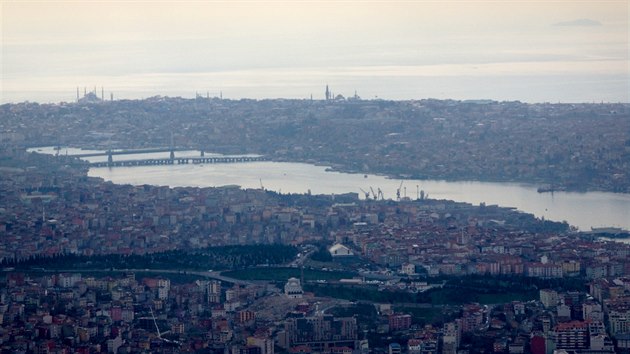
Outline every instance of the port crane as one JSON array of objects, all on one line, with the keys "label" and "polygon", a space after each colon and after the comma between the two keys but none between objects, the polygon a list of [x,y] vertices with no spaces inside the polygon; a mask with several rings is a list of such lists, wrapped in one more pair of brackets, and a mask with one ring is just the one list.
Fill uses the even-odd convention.
[{"label": "port crane", "polygon": [[401,180],[400,184],[396,192],[397,198],[397,200],[400,200],[401,198],[401,189],[403,185],[404,180]]},{"label": "port crane", "polygon": [[358,188],[364,193],[365,197],[365,200],[369,200],[370,198],[370,192],[366,191],[361,188]]},{"label": "port crane", "polygon": [[377,200],[378,199],[378,195],[374,192],[374,190],[370,185],[370,189],[372,193],[374,200]]}]

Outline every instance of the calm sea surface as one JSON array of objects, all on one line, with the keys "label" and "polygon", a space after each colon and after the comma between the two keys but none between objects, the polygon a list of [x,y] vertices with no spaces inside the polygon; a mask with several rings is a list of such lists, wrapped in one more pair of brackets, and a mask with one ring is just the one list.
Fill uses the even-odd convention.
[{"label": "calm sea surface", "polygon": [[[356,192],[363,199],[362,189],[366,191],[381,189],[386,199],[395,199],[401,180],[375,175],[352,174],[326,171],[327,167],[300,163],[268,162],[254,162],[250,163],[152,166],[104,168],[91,168],[89,176],[100,177],[118,184],[148,184],[155,185],[207,187],[229,185],[238,185],[244,188],[260,188],[262,183],[265,189],[283,193],[337,194]],[[443,199],[478,204],[483,202],[489,205],[494,204],[505,207],[512,207],[551,220],[566,222],[588,232],[591,227],[611,226],[630,229],[630,194],[594,192],[581,193],[571,192],[537,193],[537,186],[524,184],[463,181],[458,182],[437,180],[403,180],[401,195],[416,199],[420,190],[433,199]],[[113,160],[145,158],[168,157],[168,152],[140,155],[115,155]],[[69,155],[88,152],[84,150],[64,148],[59,153]],[[176,156],[200,156],[198,151],[176,152]],[[37,148],[29,150],[54,154],[53,148]],[[92,161],[104,161],[106,156],[88,158]]]}]

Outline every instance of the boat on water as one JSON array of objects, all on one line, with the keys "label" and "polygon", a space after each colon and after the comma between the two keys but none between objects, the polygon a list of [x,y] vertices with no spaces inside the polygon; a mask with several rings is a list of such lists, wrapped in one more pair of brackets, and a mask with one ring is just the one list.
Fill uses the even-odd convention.
[{"label": "boat on water", "polygon": [[551,193],[559,191],[566,191],[566,188],[552,185],[544,185],[537,188],[537,190],[538,193],[544,193],[551,192]]}]

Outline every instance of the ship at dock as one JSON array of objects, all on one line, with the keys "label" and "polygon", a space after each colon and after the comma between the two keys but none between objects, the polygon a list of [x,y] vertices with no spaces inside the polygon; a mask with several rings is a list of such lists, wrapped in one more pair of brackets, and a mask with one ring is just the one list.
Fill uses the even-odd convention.
[{"label": "ship at dock", "polygon": [[596,227],[598,228],[591,227],[591,231],[585,233],[600,237],[615,238],[630,238],[630,231],[621,228],[615,227]]}]

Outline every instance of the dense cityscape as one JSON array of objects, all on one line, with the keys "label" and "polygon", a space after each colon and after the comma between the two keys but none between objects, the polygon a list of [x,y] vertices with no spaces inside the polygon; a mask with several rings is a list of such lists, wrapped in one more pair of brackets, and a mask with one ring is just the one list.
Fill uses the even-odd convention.
[{"label": "dense cityscape", "polygon": [[2,142],[28,147],[36,140],[40,146],[70,146],[99,149],[162,147],[175,146],[227,154],[262,154],[276,161],[317,162],[341,170],[424,179],[499,181],[516,181],[536,184],[546,189],[561,190],[630,192],[630,105],[609,103],[587,104],[528,104],[517,102],[432,100],[402,101],[362,100],[358,97],[344,98],[340,96],[326,100],[230,100],[201,96],[194,99],[155,97],[142,100],[101,100],[94,91],[78,98],[79,104],[41,104],[33,103],[9,104],[0,106]]},{"label": "dense cityscape", "polygon": [[73,103],[47,104],[25,103],[0,105],[0,265],[0,349],[6,353],[423,353],[630,353],[630,244],[617,242],[610,237],[627,235],[620,229],[581,232],[565,222],[548,221],[509,207],[432,199],[423,195],[388,199],[351,192],[339,195],[288,194],[229,186],[198,188],[116,184],[86,175],[90,164],[71,156],[26,152],[32,146],[66,146],[99,150],[171,147],[232,154],[260,154],[270,160],[325,164],[342,171],[382,173],[398,177],[527,182],[541,186],[541,191],[561,190],[630,191],[630,106],[626,104],[527,104],[518,102],[427,100],[394,102],[328,95],[326,100],[228,100],[199,96],[195,99],[156,97],[138,101],[101,99],[92,91]]}]

